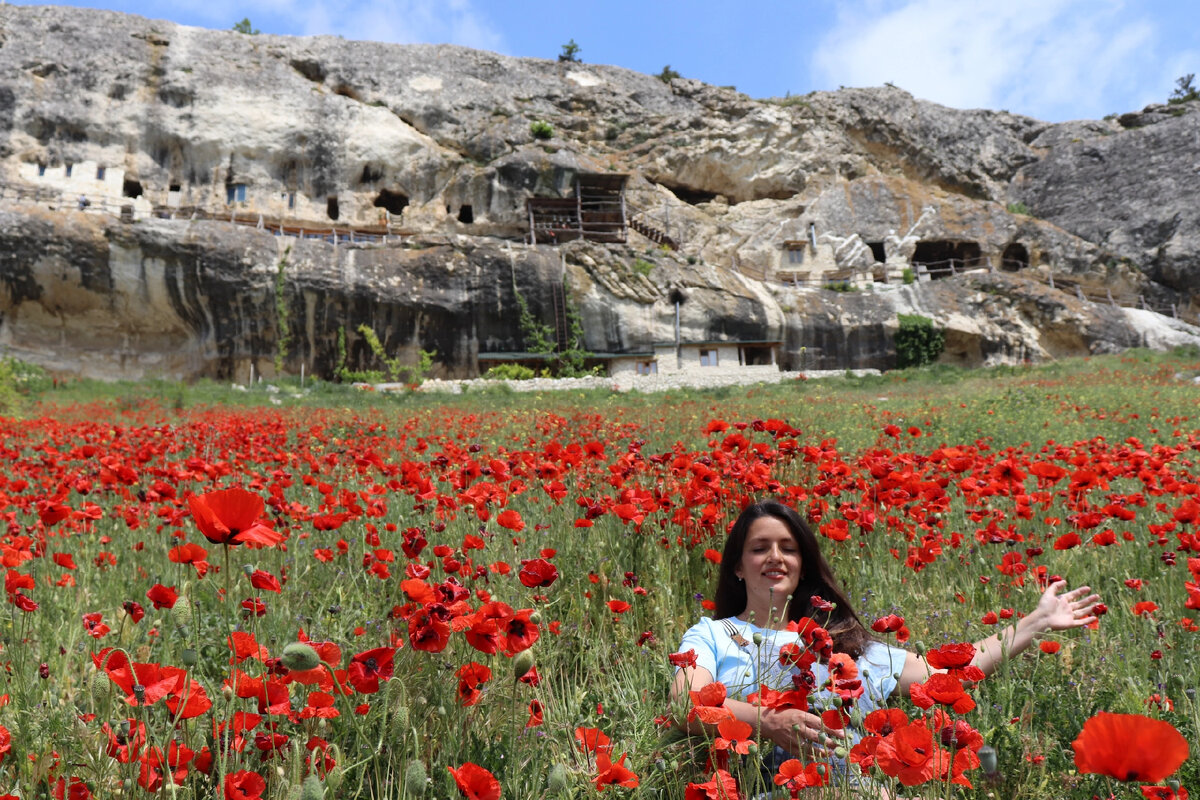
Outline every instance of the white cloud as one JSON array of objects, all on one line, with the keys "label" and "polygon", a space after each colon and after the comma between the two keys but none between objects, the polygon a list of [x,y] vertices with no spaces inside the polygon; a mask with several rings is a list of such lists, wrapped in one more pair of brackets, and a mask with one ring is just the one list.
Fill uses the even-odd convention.
[{"label": "white cloud", "polygon": [[959,0],[909,0],[903,3],[849,2],[840,5],[836,24],[820,43],[813,56],[813,71],[818,85],[878,85],[889,81],[925,99],[960,108],[1002,108],[1051,120],[1100,116],[1110,111],[1128,110],[1110,105],[1135,96],[1149,80],[1158,80],[1159,67],[1146,57],[1157,35],[1154,25],[1118,0],[1010,0],[1005,3],[978,3]]}]

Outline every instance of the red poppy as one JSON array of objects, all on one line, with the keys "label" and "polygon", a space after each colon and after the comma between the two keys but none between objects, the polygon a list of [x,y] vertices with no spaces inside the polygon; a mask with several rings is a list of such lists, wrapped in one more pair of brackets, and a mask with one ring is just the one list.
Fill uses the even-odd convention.
[{"label": "red poppy", "polygon": [[226,776],[224,784],[224,795],[227,800],[262,800],[262,794],[266,789],[266,782],[258,773],[247,770],[240,770]]},{"label": "red poppy", "polygon": [[729,716],[718,724],[718,734],[713,743],[713,749],[721,751],[731,750],[744,755],[749,753],[749,748],[754,741],[753,736],[753,727],[749,724]]},{"label": "red poppy", "polygon": [[695,668],[697,665],[697,654],[693,648],[683,652],[670,654],[668,658],[671,664],[678,668]]},{"label": "red poppy", "polygon": [[155,609],[173,608],[178,599],[178,593],[174,587],[168,587],[156,582],[146,594],[147,598],[150,599]]},{"label": "red poppy", "polygon": [[1121,781],[1158,782],[1172,774],[1186,761],[1189,752],[1188,743],[1181,733],[1168,722],[1136,714],[1119,714],[1100,712],[1086,721],[1079,735],[1072,744],[1075,754],[1076,768],[1082,773],[1103,774]]},{"label": "red poppy", "polygon": [[491,679],[492,673],[489,667],[475,662],[469,662],[458,669],[454,675],[459,679],[457,694],[460,705],[467,707],[475,705],[481,696],[483,684]]},{"label": "red poppy", "polygon": [[188,498],[189,508],[198,528],[208,540],[216,544],[235,545],[250,542],[264,546],[271,546],[283,541],[284,537],[259,520],[264,510],[264,502],[260,496],[244,489],[235,487],[227,489],[211,491],[202,495],[193,495]]},{"label": "red poppy", "polygon": [[612,749],[609,737],[597,728],[585,728],[579,727],[575,729],[574,736],[577,746],[584,752],[610,751]]},{"label": "red poppy", "polygon": [[471,762],[466,762],[460,768],[446,767],[453,777],[458,788],[468,800],[501,800],[501,787],[499,781],[487,770]]},{"label": "red poppy", "polygon": [[527,728],[541,726],[544,722],[544,707],[540,701],[535,699],[530,701],[528,708],[529,718],[525,726]]},{"label": "red poppy", "polygon": [[814,762],[806,765],[797,759],[789,759],[779,766],[778,772],[773,779],[776,785],[787,787],[793,796],[797,796],[798,791],[802,789],[825,786],[829,781],[829,765],[821,762]]},{"label": "red poppy", "polygon": [[685,800],[740,800],[736,779],[728,772],[722,769],[718,769],[709,781],[704,783],[689,783],[685,789]]},{"label": "red poppy", "polygon": [[950,763],[949,754],[935,744],[932,734],[922,720],[902,727],[880,741],[875,754],[876,762],[885,774],[898,779],[905,786],[921,784],[945,773]]},{"label": "red poppy", "polygon": [[597,753],[596,764],[598,773],[594,781],[598,790],[602,790],[607,785],[618,785],[633,788],[639,786],[639,779],[637,775],[623,765],[628,754],[624,754],[613,764],[607,752],[602,751]]},{"label": "red poppy", "polygon": [[549,562],[542,558],[522,560],[522,566],[518,576],[521,583],[529,588],[547,587],[553,584],[559,575],[557,568]]},{"label": "red poppy", "polygon": [[393,661],[395,649],[390,647],[381,647],[359,653],[353,656],[347,668],[347,679],[358,692],[365,694],[371,694],[378,691],[380,680],[390,679],[393,674]]}]

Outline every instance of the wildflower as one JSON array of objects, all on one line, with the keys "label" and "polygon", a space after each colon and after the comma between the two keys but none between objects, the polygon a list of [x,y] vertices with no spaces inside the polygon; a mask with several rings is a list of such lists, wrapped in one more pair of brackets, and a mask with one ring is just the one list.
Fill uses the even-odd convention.
[{"label": "wildflower", "polygon": [[469,800],[501,800],[501,787],[499,782],[490,771],[471,762],[466,762],[460,768],[447,767],[460,791]]},{"label": "wildflower", "polygon": [[1080,772],[1106,775],[1121,781],[1158,782],[1175,772],[1187,759],[1189,750],[1187,740],[1168,722],[1136,714],[1118,714],[1100,712],[1086,721],[1079,735],[1072,744],[1075,754],[1075,765]]},{"label": "wildflower", "polygon": [[193,495],[188,498],[189,508],[200,532],[213,544],[236,545],[248,542],[263,546],[271,546],[283,541],[284,537],[259,520],[264,510],[264,502],[260,496],[244,489],[235,487],[222,490],[217,490],[200,495]]}]

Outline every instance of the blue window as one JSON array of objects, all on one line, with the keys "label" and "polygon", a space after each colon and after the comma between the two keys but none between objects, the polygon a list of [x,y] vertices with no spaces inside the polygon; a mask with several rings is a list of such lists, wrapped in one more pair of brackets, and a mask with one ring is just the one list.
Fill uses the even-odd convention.
[{"label": "blue window", "polygon": [[234,202],[243,203],[246,201],[246,185],[241,183],[227,185],[227,204],[233,204]]},{"label": "blue window", "polygon": [[71,177],[72,175],[73,165],[68,162],[65,166],[65,177]]},{"label": "blue window", "polygon": [[98,166],[96,173],[96,180],[101,181],[105,179],[106,167],[102,166]]}]

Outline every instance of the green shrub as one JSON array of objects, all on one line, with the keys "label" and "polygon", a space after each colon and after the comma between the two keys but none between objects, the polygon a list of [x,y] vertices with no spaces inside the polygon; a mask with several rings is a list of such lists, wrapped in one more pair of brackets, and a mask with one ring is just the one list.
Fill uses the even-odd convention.
[{"label": "green shrub", "polygon": [[1011,202],[1007,204],[1007,211],[1011,214],[1028,216],[1030,215],[1030,211],[1028,207],[1024,202],[1019,201],[1017,202]]},{"label": "green shrub", "polygon": [[849,281],[832,281],[824,284],[823,288],[829,290],[844,293],[857,292],[858,288]]},{"label": "green shrub", "polygon": [[897,365],[901,368],[925,366],[936,361],[943,351],[945,340],[944,331],[935,325],[932,319],[921,315],[899,314],[899,328],[895,336],[895,342],[897,354]]},{"label": "green shrub", "polygon": [[530,130],[535,139],[543,140],[547,140],[552,138],[554,134],[554,130],[551,124],[543,120],[537,120],[530,124]]},{"label": "green shrub", "polygon": [[524,365],[512,363],[502,363],[488,369],[483,378],[491,380],[529,380],[537,376],[534,370]]},{"label": "green shrub", "polygon": [[633,263],[631,268],[635,272],[644,276],[649,276],[655,267],[657,265],[638,257]]},{"label": "green shrub", "polygon": [[902,280],[905,285],[910,285],[914,283],[916,279],[916,275],[911,267],[905,267],[902,273]]},{"label": "green shrub", "polygon": [[673,80],[682,77],[680,73],[672,69],[669,64],[664,66],[663,70],[655,76],[660,80],[668,84]]},{"label": "green shrub", "polygon": [[558,57],[558,62],[571,63],[578,63],[580,60],[579,55],[581,48],[572,37],[566,44],[562,45],[560,53]]}]

